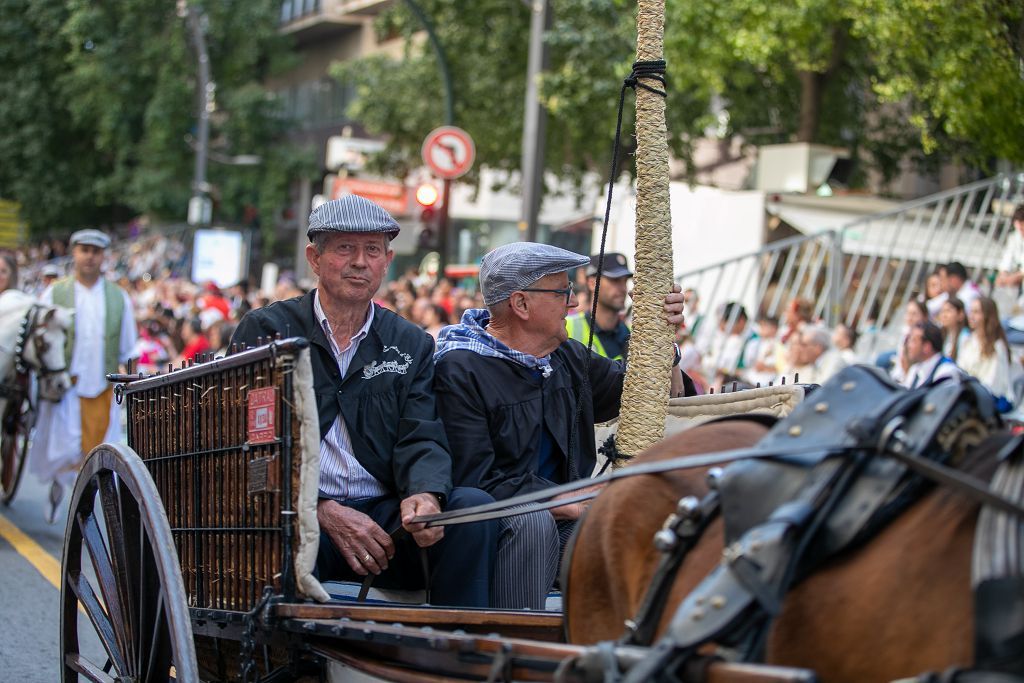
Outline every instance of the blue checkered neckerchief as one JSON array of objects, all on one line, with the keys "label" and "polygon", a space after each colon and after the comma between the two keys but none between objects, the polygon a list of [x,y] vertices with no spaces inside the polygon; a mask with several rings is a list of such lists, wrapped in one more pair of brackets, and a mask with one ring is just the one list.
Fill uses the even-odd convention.
[{"label": "blue checkered neckerchief", "polygon": [[486,309],[467,309],[459,324],[444,327],[439,334],[435,354],[435,361],[440,359],[449,352],[461,349],[468,350],[483,356],[505,359],[541,373],[544,378],[548,377],[552,371],[549,357],[540,358],[512,349],[487,332],[485,328],[490,318],[490,312]]}]

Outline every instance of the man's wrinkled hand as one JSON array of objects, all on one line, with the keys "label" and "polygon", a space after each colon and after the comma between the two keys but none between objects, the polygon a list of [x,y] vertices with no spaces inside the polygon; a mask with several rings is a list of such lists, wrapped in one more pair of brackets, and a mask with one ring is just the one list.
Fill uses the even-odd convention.
[{"label": "man's wrinkled hand", "polygon": [[671,291],[665,296],[664,310],[666,322],[673,326],[678,326],[684,324],[685,318],[683,313],[685,302],[684,296],[681,292],[681,288],[678,284],[674,284]]},{"label": "man's wrinkled hand", "polygon": [[411,520],[422,515],[441,513],[441,509],[437,497],[430,493],[420,493],[411,496],[401,501],[401,517],[403,528],[409,532],[420,548],[429,547],[441,540],[443,536],[443,527],[428,527],[423,523],[415,523]]},{"label": "man's wrinkled hand", "polygon": [[[550,511],[556,520],[578,520],[591,504],[592,500],[587,500],[552,508]],[[582,494],[601,490],[605,484],[599,484],[582,490],[565,493],[555,497],[554,500],[574,497]]]},{"label": "man's wrinkled hand", "polygon": [[394,555],[395,549],[393,541],[388,534],[367,515],[332,500],[320,500],[317,507],[317,515],[320,528],[326,532],[353,571],[362,576],[372,573],[378,575],[388,568],[388,562]]}]

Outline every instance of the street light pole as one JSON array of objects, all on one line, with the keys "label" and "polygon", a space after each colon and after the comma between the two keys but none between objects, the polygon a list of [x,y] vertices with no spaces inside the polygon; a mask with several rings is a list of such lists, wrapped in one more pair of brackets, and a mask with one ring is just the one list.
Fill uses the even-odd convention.
[{"label": "street light pole", "polygon": [[[419,21],[427,35],[437,59],[445,95],[445,113],[444,124],[450,126],[455,126],[454,96],[452,80],[446,54],[430,19],[415,0],[405,0],[407,5]],[[451,179],[443,179],[442,203],[438,220],[438,251],[440,258],[438,268],[438,278],[443,277],[447,261],[449,222],[449,205],[451,189]]]},{"label": "street light pole", "polygon": [[519,227],[521,235],[528,241],[536,241],[538,217],[541,201],[543,186],[544,153],[546,146],[546,111],[539,99],[538,78],[548,67],[548,51],[544,41],[544,34],[550,27],[550,10],[548,0],[529,0],[531,16],[522,149],[522,198]]},{"label": "street light pole", "polygon": [[184,17],[196,51],[197,63],[197,120],[196,153],[194,165],[193,194],[189,202],[188,221],[189,225],[209,225],[211,218],[211,204],[208,196],[209,186],[206,177],[209,141],[209,118],[213,103],[214,84],[211,82],[209,57],[205,39],[201,10],[184,0],[178,0],[178,15]]}]

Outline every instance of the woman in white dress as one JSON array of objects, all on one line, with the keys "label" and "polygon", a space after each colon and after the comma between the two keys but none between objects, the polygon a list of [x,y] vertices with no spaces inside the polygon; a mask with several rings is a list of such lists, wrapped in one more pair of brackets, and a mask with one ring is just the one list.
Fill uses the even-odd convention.
[{"label": "woman in white dress", "polygon": [[975,377],[996,397],[1012,400],[1011,358],[1004,331],[1001,325],[996,305],[991,298],[977,297],[970,305],[968,320],[972,331],[959,353],[958,363],[965,372]]}]

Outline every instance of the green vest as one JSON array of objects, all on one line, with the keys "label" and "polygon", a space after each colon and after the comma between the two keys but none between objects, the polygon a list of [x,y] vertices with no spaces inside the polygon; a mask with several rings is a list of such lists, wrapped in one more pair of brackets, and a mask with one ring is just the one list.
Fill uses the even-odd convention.
[{"label": "green vest", "polygon": [[[101,280],[104,286],[105,310],[104,350],[105,361],[104,366],[105,374],[116,374],[119,368],[120,335],[124,309],[124,299],[120,287],[105,278]],[[53,285],[52,296],[54,304],[68,308],[74,309],[75,281],[73,275],[56,281]],[[65,348],[65,362],[70,367],[73,344],[76,334],[75,322],[73,318],[67,337]]]},{"label": "green vest", "polygon": [[[590,334],[590,327],[584,313],[578,313],[566,317],[566,327],[569,338],[574,339],[586,345]],[[595,333],[593,337],[592,351],[597,354],[604,357],[608,357],[607,353],[598,335]],[[622,355],[620,354],[611,359],[614,360],[622,360]]]}]

